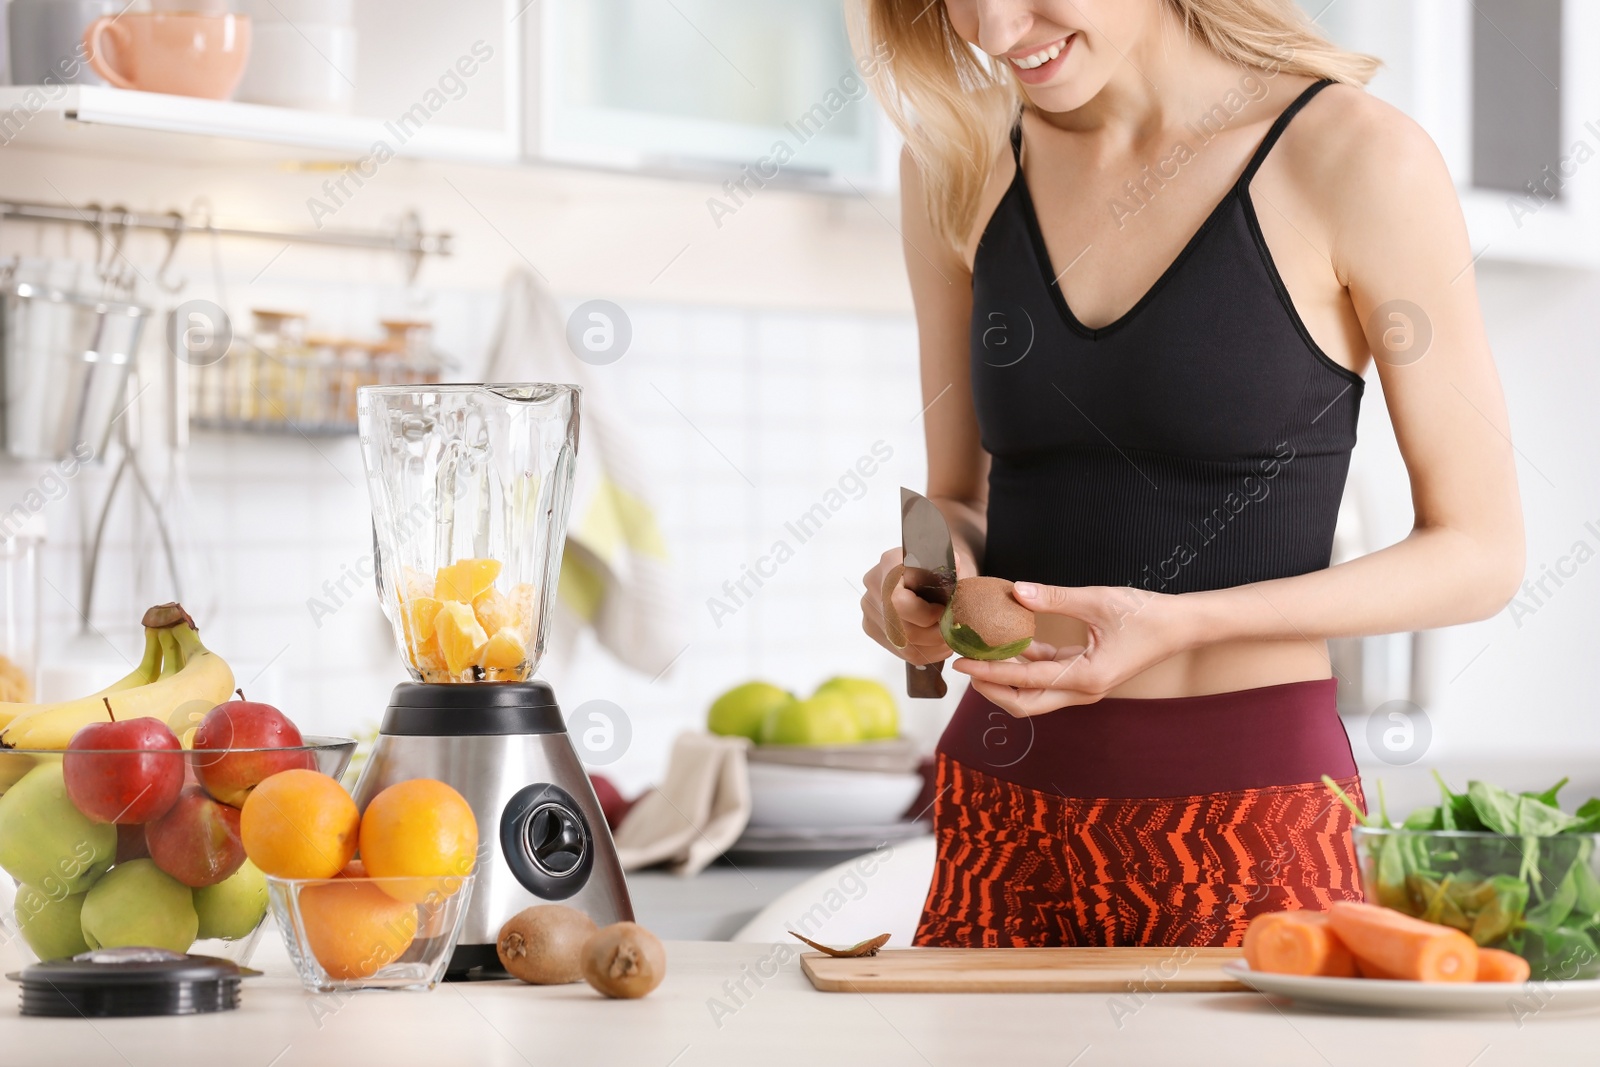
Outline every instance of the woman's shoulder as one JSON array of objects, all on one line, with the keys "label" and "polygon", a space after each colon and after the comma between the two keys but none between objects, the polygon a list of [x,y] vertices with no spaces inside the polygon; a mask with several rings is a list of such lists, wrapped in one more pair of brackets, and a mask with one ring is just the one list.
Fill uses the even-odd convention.
[{"label": "woman's shoulder", "polygon": [[1376,191],[1404,192],[1451,182],[1437,146],[1421,125],[1396,107],[1360,87],[1337,82],[1320,91],[1290,123],[1273,153],[1295,180],[1326,188],[1340,200],[1358,201]]}]

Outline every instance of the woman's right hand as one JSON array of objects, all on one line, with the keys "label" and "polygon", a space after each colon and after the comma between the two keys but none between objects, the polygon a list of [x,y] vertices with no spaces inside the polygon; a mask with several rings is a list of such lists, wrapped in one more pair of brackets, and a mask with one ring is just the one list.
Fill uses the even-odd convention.
[{"label": "woman's right hand", "polygon": [[[883,552],[878,563],[862,577],[865,589],[862,599],[863,629],[868,636],[893,654],[911,663],[920,665],[943,661],[953,654],[944,640],[939,628],[943,607],[926,601],[901,584],[894,586],[891,598],[906,639],[905,647],[897,649],[887,636],[882,597],[884,583],[890,572],[903,563],[903,552],[899,547]],[[971,559],[958,549],[956,555],[957,577],[967,577],[977,573]]]}]

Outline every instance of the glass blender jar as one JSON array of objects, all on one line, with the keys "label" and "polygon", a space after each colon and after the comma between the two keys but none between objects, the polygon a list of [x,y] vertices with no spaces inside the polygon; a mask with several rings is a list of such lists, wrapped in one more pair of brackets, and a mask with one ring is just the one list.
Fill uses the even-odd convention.
[{"label": "glass blender jar", "polygon": [[477,878],[447,977],[499,970],[494,944],[503,922],[531,905],[559,900],[588,913],[599,925],[632,918],[631,904],[601,808],[567,735],[551,686],[534,676],[545,648],[550,606],[560,567],[577,450],[580,390],[571,384],[520,384],[374,386],[357,392],[360,443],[372,506],[377,588],[413,681],[396,685],[375,746],[354,793],[359,807],[395,781],[429,777],[451,784],[472,805],[480,830]]}]

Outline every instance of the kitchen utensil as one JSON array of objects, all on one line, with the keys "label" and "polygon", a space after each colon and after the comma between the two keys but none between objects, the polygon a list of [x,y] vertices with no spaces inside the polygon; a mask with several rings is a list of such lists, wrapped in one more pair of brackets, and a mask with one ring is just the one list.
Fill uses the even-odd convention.
[{"label": "kitchen utensil", "polygon": [[349,112],[356,89],[353,82],[357,68],[357,32],[354,26],[280,21],[253,24],[249,61],[234,97],[242,102],[329,112]]},{"label": "kitchen utensil", "polygon": [[214,99],[229,99],[238,84],[250,51],[251,21],[247,16],[161,12],[129,13],[95,19],[84,32],[83,43],[92,69],[114,87]]},{"label": "kitchen utensil", "polygon": [[752,809],[750,823],[759,827],[824,828],[893,823],[903,815],[922,788],[922,777],[916,773],[886,773],[771,764],[749,764]]},{"label": "kitchen utensil", "polygon": [[82,1018],[185,1015],[231,1010],[239,1006],[241,979],[260,975],[231,961],[146,947],[96,949],[74,957],[34,964],[6,977],[21,984],[21,1015]]},{"label": "kitchen utensil", "polygon": [[[410,877],[307,879],[267,878],[273,916],[305,989],[314,993],[376,989],[427,991],[437,986],[451,960],[474,890],[474,874],[443,879]],[[364,920],[373,911],[381,912],[368,930],[352,930],[343,938],[329,916]],[[411,905],[395,898],[423,901]]]},{"label": "kitchen utensil", "polygon": [[0,390],[4,394],[3,429],[6,451],[20,458],[55,460],[71,456],[81,460],[103,455],[114,420],[126,403],[124,390],[149,310],[141,305],[100,299],[24,280],[0,286]]},{"label": "kitchen utensil", "polygon": [[[561,558],[577,443],[579,390],[564,384],[364,387],[359,393],[361,450],[372,504],[378,593],[415,681],[397,686],[354,794],[360,806],[393,782],[425,776],[446,781],[466,797],[478,820],[481,851],[475,892],[448,969],[452,975],[499,970],[495,941],[503,922],[530,905],[557,900],[585,911],[600,925],[632,918],[631,904],[602,811],[570,740],[550,686],[532,678],[544,650],[550,605]],[[456,587],[470,576],[439,570],[468,560],[495,561],[490,587],[505,606],[492,623],[501,642],[523,648],[522,662],[492,670],[443,658],[440,630],[492,615],[456,600],[441,608],[430,637],[415,622],[427,604],[467,596]]]},{"label": "kitchen utensil", "polygon": [[1147,947],[1054,947],[1046,948],[887,948],[872,957],[846,959],[805,952],[801,957],[802,970],[815,988],[822,992],[1023,993],[1052,992],[1094,992],[1147,994],[1161,992],[1230,992],[1247,990],[1239,977],[1223,969],[1231,961],[1242,962],[1240,949]]},{"label": "kitchen utensil", "polygon": [[1242,959],[1223,963],[1222,971],[1255,990],[1318,1008],[1355,1008],[1367,1012],[1402,1013],[1410,1012],[1507,1013],[1508,1005],[1527,1004],[1530,1011],[1550,1009],[1554,1011],[1589,1010],[1600,1005],[1600,980],[1511,983],[1441,983],[1285,975],[1253,971]]},{"label": "kitchen utensil", "polygon": [[[902,544],[905,570],[902,583],[923,600],[942,606],[949,603],[956,581],[954,550],[946,521],[936,507],[918,492],[901,487]],[[940,698],[947,694],[947,686],[942,674],[942,663],[919,665],[908,663],[906,667],[907,695],[914,698]]]},{"label": "kitchen utensil", "polygon": [[36,512],[20,523],[10,514],[0,517],[0,616],[0,701],[31,702],[37,692],[40,619],[40,554],[45,538],[45,522]]},{"label": "kitchen utensil", "polygon": [[105,84],[104,80],[89,68],[83,43],[85,29],[99,17],[115,15],[125,6],[120,0],[11,0],[7,9],[11,85]]}]

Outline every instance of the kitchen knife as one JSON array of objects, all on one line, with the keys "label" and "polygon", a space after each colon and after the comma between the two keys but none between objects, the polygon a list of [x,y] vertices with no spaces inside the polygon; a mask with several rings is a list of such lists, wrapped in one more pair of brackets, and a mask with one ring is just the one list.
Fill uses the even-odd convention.
[{"label": "kitchen knife", "polygon": [[[902,544],[905,570],[902,581],[906,588],[925,601],[942,606],[949,603],[955,587],[956,573],[953,545],[947,524],[942,514],[926,497],[903,486],[901,490]],[[942,674],[942,662],[924,665],[906,664],[906,687],[908,696],[914,698],[938,698],[946,695],[947,687]]]}]

